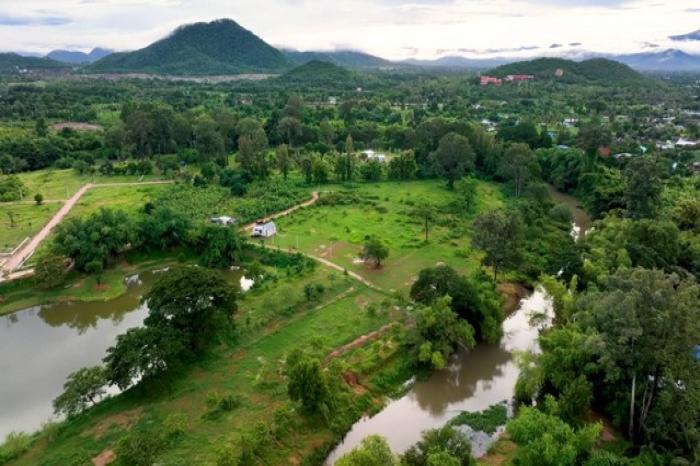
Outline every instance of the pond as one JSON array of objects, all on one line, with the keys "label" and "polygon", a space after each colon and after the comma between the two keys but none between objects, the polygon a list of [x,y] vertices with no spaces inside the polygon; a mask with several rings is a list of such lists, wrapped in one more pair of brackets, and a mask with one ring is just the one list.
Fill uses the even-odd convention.
[{"label": "pond", "polygon": [[[519,372],[515,357],[518,352],[539,350],[537,340],[541,325],[548,325],[553,313],[551,300],[542,290],[538,290],[521,301],[519,309],[508,317],[503,324],[504,335],[499,345],[479,345],[472,351],[464,350],[454,356],[448,368],[433,373],[427,380],[414,382],[404,397],[389,402],[377,415],[362,418],[357,422],[327,459],[326,464],[331,465],[342,455],[357,447],[366,436],[376,434],[385,437],[394,453],[401,453],[420,440],[423,431],[440,427],[463,411],[478,412],[502,402],[508,402],[512,399]],[[472,439],[472,448],[475,455],[482,455],[488,446],[488,440],[477,436]],[[531,317],[544,316],[543,320],[535,322]]]},{"label": "pond", "polygon": [[[118,335],[133,327],[141,326],[148,312],[148,307],[140,303],[140,299],[150,288],[160,273],[168,273],[164,270],[146,272],[128,279],[127,293],[115,299],[102,302],[66,302],[33,307],[5,316],[0,316],[0,424],[0,440],[11,431],[33,432],[53,416],[52,400],[62,392],[62,388],[67,376],[78,369],[99,364]],[[227,280],[249,288],[252,283],[243,277],[241,272],[226,272]]]}]

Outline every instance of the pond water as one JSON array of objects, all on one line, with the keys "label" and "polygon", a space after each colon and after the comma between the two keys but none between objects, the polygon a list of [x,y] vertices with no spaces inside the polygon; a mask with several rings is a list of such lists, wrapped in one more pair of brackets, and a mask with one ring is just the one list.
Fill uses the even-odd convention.
[{"label": "pond water", "polygon": [[[401,453],[420,440],[423,431],[441,427],[462,411],[479,412],[495,404],[511,401],[519,372],[514,356],[520,351],[539,351],[537,339],[541,325],[548,325],[552,315],[552,302],[542,290],[538,290],[521,302],[519,309],[508,317],[503,324],[504,335],[499,345],[479,345],[473,350],[460,352],[454,356],[448,368],[433,373],[427,380],[415,382],[404,396],[388,403],[384,409],[372,417],[364,417],[356,423],[328,458],[326,464],[331,465],[341,456],[358,446],[367,435],[377,434],[385,437],[394,453]],[[483,454],[488,446],[488,438],[484,439],[478,436],[472,437],[472,448],[475,455]],[[546,317],[538,322],[531,319],[539,315]]]},{"label": "pond water", "polygon": [[[140,304],[141,297],[148,291],[159,274],[167,270],[147,272],[127,279],[128,286],[125,294],[113,300],[102,302],[69,302],[33,307],[5,316],[0,316],[0,402],[0,441],[11,431],[33,432],[52,416],[52,400],[61,393],[64,382],[69,374],[80,368],[99,364],[109,347],[113,345],[117,336],[129,328],[141,326],[148,312],[147,306]],[[227,280],[243,284],[242,272],[226,272]]]},{"label": "pond water", "polygon": [[548,185],[549,192],[555,202],[567,205],[570,209],[573,217],[572,230],[572,236],[577,240],[582,237],[591,229],[592,219],[585,210],[581,207],[581,203],[575,198],[559,191],[551,185]]}]

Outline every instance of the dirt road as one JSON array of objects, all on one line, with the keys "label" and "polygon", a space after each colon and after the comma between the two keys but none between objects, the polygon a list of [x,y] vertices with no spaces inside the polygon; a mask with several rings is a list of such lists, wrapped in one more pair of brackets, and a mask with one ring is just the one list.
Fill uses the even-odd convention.
[{"label": "dirt road", "polygon": [[274,219],[288,215],[301,208],[310,206],[317,202],[319,198],[318,192],[314,191],[312,195],[311,199],[280,212],[278,212],[268,217],[263,218],[255,222],[250,223],[244,226],[244,230],[248,231],[252,230],[258,221],[265,223]]},{"label": "dirt road", "polygon": [[4,274],[10,274],[24,263],[36,250],[39,246],[48,236],[54,227],[59,224],[74,206],[87,191],[94,188],[109,187],[132,186],[154,184],[169,184],[173,181],[166,180],[162,181],[131,182],[119,183],[111,183],[97,184],[89,183],[81,187],[74,195],[70,197],[53,217],[49,221],[27,244],[22,247],[6,260],[0,267],[0,281]]}]

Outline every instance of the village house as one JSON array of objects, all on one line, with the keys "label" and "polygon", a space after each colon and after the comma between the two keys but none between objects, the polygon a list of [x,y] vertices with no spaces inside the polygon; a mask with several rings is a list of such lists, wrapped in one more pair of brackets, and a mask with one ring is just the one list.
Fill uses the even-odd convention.
[{"label": "village house", "polygon": [[505,79],[506,81],[519,83],[534,80],[535,77],[532,75],[517,74],[513,75],[507,75]]},{"label": "village house", "polygon": [[235,218],[227,216],[219,216],[217,217],[211,217],[209,220],[210,223],[224,226],[228,226],[233,225],[235,224],[237,220]]},{"label": "village house", "polygon": [[502,80],[499,78],[491,76],[481,76],[480,80],[480,84],[483,86],[494,85],[499,86],[502,84]]},{"label": "village house", "polygon": [[253,237],[266,238],[272,237],[277,232],[275,223],[271,221],[269,222],[258,222],[253,228],[251,236]]},{"label": "village house", "polygon": [[366,160],[371,161],[377,161],[382,163],[386,162],[386,155],[381,153],[377,153],[374,151],[370,149],[371,150],[366,150],[362,151],[362,154]]}]

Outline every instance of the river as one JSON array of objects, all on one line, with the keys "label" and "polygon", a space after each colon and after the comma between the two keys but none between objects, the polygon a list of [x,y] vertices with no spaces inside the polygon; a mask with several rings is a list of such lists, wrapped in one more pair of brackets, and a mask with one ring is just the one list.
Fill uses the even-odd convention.
[{"label": "river", "polygon": [[[113,345],[118,335],[125,332],[128,328],[141,326],[148,312],[147,306],[140,304],[141,297],[152,285],[160,272],[146,272],[137,277],[133,277],[126,293],[115,299],[102,302],[67,302],[33,307],[5,316],[0,316],[0,407],[0,441],[11,431],[33,432],[52,416],[52,400],[62,392],[62,387],[68,375],[80,368],[99,364],[109,347]],[[227,272],[227,280],[249,287],[252,283],[241,276],[242,272]]]},{"label": "river", "polygon": [[[522,301],[519,308],[503,322],[504,335],[499,345],[480,344],[474,350],[461,352],[454,356],[448,368],[434,372],[427,380],[414,382],[405,395],[388,403],[383,410],[371,417],[364,417],[357,422],[328,458],[326,464],[331,465],[341,456],[359,445],[367,435],[377,434],[386,438],[394,453],[401,453],[420,440],[423,431],[440,427],[463,411],[478,412],[498,403],[511,401],[519,372],[515,360],[516,352],[538,350],[537,338],[539,334],[539,327],[531,322],[531,317],[544,314],[550,318],[552,313],[551,301],[542,290],[538,290]],[[487,445],[473,442],[474,454],[483,454]]]},{"label": "river", "polygon": [[[531,322],[531,316],[544,313],[547,317],[544,324],[548,325],[553,313],[551,299],[540,289],[521,301],[519,308],[503,322],[504,335],[499,345],[478,345],[474,350],[461,352],[453,356],[448,369],[434,372],[427,380],[414,382],[405,395],[388,403],[380,412],[371,417],[364,417],[354,424],[343,440],[329,456],[325,465],[333,465],[338,458],[358,446],[365,437],[375,434],[385,437],[393,452],[401,454],[421,439],[422,431],[441,427],[462,411],[477,412],[482,411],[497,403],[511,403],[519,372],[515,361],[516,353],[524,351],[540,351],[537,340],[542,322]],[[549,186],[550,193],[555,201],[566,204],[572,212],[572,236],[577,240],[585,235],[591,228],[591,219],[576,199]],[[470,437],[473,454],[479,456],[485,454],[488,446],[496,437],[472,431],[469,427],[463,428]]]}]

